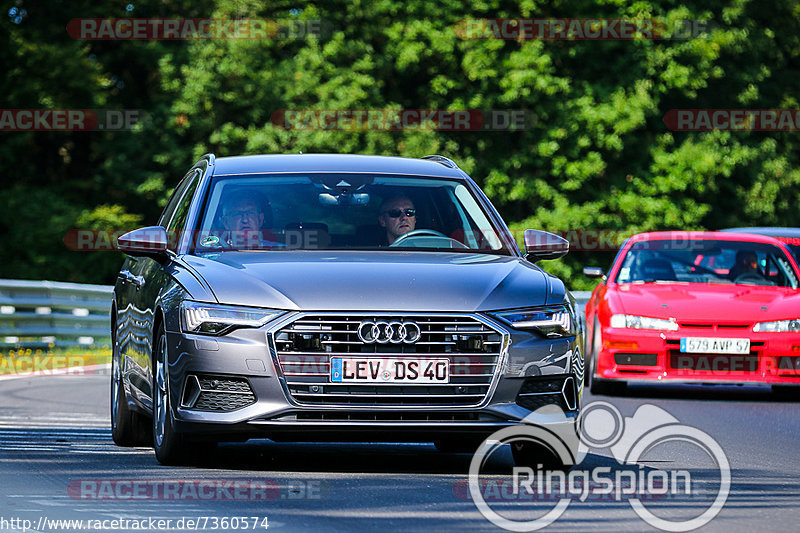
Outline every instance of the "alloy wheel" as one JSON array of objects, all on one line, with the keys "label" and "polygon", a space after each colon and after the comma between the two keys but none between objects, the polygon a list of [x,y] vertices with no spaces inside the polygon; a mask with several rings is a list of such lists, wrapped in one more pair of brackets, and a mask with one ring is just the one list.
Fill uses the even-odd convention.
[{"label": "alloy wheel", "polygon": [[166,340],[164,336],[161,336],[158,348],[158,353],[155,364],[155,378],[156,384],[154,398],[154,416],[155,420],[154,429],[154,435],[157,445],[161,446],[163,444],[168,405],[167,394],[166,367],[165,363],[166,355]]}]

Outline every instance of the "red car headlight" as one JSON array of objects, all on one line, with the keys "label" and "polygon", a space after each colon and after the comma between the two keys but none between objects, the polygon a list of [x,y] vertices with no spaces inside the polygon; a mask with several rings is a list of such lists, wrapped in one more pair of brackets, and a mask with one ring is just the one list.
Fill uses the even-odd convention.
[{"label": "red car headlight", "polygon": [[800,332],[800,319],[791,319],[789,320],[767,322],[756,323],[753,328],[753,332]]},{"label": "red car headlight", "polygon": [[678,331],[678,324],[672,319],[663,319],[639,316],[616,314],[611,317],[610,326],[616,328],[645,329],[671,331]]}]

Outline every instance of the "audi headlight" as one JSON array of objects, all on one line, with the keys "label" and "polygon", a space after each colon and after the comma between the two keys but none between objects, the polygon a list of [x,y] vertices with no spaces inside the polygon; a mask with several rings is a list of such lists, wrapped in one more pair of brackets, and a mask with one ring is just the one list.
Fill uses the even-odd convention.
[{"label": "audi headlight", "polygon": [[516,329],[528,330],[527,329],[535,330],[549,338],[571,336],[576,334],[576,323],[566,305],[549,307],[514,310],[493,313],[493,315]]},{"label": "audi headlight", "polygon": [[631,315],[616,314],[612,315],[610,325],[614,328],[647,329],[670,331],[678,331],[678,325],[673,319],[662,319]]},{"label": "audi headlight", "polygon": [[214,335],[221,335],[239,327],[260,327],[284,312],[283,311],[271,309],[264,309],[184,301],[181,307],[182,325],[184,332]]},{"label": "audi headlight", "polygon": [[756,323],[753,328],[753,332],[800,332],[800,319],[791,319],[789,320],[767,322]]}]

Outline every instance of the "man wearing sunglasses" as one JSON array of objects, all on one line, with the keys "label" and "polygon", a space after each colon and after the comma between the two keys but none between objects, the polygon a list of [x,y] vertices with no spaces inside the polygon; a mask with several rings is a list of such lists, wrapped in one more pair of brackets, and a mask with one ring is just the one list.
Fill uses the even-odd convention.
[{"label": "man wearing sunglasses", "polygon": [[382,205],[378,219],[380,226],[385,228],[388,244],[390,245],[399,237],[415,229],[416,225],[416,210],[412,201],[407,197],[403,195],[399,195],[388,198]]}]

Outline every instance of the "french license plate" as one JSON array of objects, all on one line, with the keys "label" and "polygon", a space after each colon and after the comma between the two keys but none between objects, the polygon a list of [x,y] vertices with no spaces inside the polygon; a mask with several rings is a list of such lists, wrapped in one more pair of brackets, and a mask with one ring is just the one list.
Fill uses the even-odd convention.
[{"label": "french license plate", "polygon": [[728,354],[749,354],[750,350],[750,339],[736,338],[680,338],[680,351],[684,353]]},{"label": "french license plate", "polygon": [[449,383],[449,359],[421,359],[355,358],[333,357],[330,361],[330,382],[335,383]]}]

